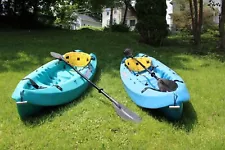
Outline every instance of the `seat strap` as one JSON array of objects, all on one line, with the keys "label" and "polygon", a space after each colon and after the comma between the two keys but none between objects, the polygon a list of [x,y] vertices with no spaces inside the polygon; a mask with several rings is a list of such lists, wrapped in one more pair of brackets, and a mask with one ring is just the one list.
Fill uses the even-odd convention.
[{"label": "seat strap", "polygon": [[33,80],[30,78],[25,78],[21,80],[29,80],[32,86],[36,89],[42,89],[47,87],[40,86]]},{"label": "seat strap", "polygon": [[54,86],[61,91],[63,90],[62,87],[61,87],[58,85],[52,85]]},{"label": "seat strap", "polygon": [[185,83],[183,81],[179,80],[174,80],[174,82],[176,82]]},{"label": "seat strap", "polygon": [[[33,80],[29,78],[25,78],[21,80],[29,80],[32,86],[36,89],[43,89],[48,87],[39,86],[34,80]],[[62,87],[61,87],[58,85],[52,85],[54,86],[61,91],[63,90]]]},{"label": "seat strap", "polygon": [[150,89],[161,92],[160,90],[149,87],[145,87],[141,92],[142,93],[146,91],[148,89]]}]

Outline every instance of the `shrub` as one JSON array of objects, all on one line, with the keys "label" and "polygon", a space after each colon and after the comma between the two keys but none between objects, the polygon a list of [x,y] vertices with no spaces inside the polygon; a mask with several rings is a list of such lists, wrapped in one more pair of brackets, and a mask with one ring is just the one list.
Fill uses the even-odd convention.
[{"label": "shrub", "polygon": [[104,29],[102,27],[88,26],[84,26],[82,27],[81,27],[77,30],[81,30],[94,31],[102,31]]},{"label": "shrub", "polygon": [[137,17],[138,23],[137,21],[136,27],[141,37],[140,41],[145,43],[147,44],[154,45],[156,46],[161,44],[163,39],[168,35],[168,26],[166,20],[166,7],[167,9],[166,1],[164,0],[150,0],[152,1],[146,0],[136,0],[136,2],[137,2],[135,7],[137,12]]},{"label": "shrub", "polygon": [[110,31],[111,30],[113,32],[129,32],[130,30],[130,29],[127,25],[119,24],[115,24],[110,27],[106,27],[105,26],[104,31]]}]

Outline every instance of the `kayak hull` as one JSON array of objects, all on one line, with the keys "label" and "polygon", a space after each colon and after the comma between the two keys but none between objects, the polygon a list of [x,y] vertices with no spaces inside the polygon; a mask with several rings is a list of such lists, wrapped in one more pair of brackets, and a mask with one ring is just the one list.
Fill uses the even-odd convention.
[{"label": "kayak hull", "polygon": [[133,102],[137,105],[144,108],[151,109],[157,109],[163,112],[168,119],[177,120],[181,118],[183,110],[183,103],[189,101],[190,97],[188,90],[182,78],[178,74],[168,67],[154,58],[141,53],[134,57],[138,58],[143,57],[147,57],[151,60],[152,64],[148,69],[154,72],[158,77],[171,80],[177,80],[180,82],[176,82],[178,87],[175,91],[169,92],[160,92],[157,83],[158,81],[154,78],[146,71],[136,72],[129,69],[125,64],[126,58],[123,59],[120,66],[120,74],[125,90]]},{"label": "kayak hull", "polygon": [[[33,115],[37,113],[42,109],[49,106],[56,106],[66,104],[75,100],[84,93],[87,89],[89,84],[84,78],[79,75],[71,68],[64,62],[56,59],[49,62],[40,67],[25,77],[25,78],[29,78],[33,80],[40,86],[45,87],[42,89],[36,89],[29,84],[29,80],[21,80],[18,84],[12,95],[13,100],[16,102],[18,112],[20,117],[23,118]],[[95,55],[91,53],[90,55],[92,59],[88,65],[84,67],[76,67],[77,71],[78,70],[89,79],[92,80],[96,72],[97,63],[97,59]]]}]

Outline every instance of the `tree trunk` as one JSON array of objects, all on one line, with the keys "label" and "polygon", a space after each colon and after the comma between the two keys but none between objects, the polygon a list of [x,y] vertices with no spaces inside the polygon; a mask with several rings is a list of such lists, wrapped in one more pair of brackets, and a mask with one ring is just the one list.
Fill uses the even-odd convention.
[{"label": "tree trunk", "polygon": [[192,24],[192,33],[194,37],[195,31],[195,24],[193,10],[193,5],[192,0],[189,0],[190,12]]},{"label": "tree trunk", "polygon": [[11,16],[12,15],[11,8],[11,2],[12,4],[11,0],[8,0],[7,3],[6,7],[8,15]]},{"label": "tree trunk", "polygon": [[224,49],[225,47],[225,42],[224,44],[225,40],[224,30],[225,16],[225,0],[222,0],[222,3],[221,14],[219,26],[220,40],[220,46],[218,46],[222,49]]},{"label": "tree trunk", "polygon": [[114,25],[113,24],[113,7],[111,7],[110,18],[110,26]]},{"label": "tree trunk", "polygon": [[199,11],[198,26],[197,36],[198,46],[200,44],[201,40],[201,33],[202,29],[203,15],[203,0],[199,0]]},{"label": "tree trunk", "polygon": [[198,5],[197,0],[193,0],[194,8],[194,27],[195,25],[194,36],[193,34],[194,38],[194,41],[195,45],[199,45],[198,36],[198,28],[199,30],[198,25]]},{"label": "tree trunk", "polygon": [[126,21],[126,19],[128,8],[128,3],[130,3],[126,0],[124,1],[125,5],[125,10],[122,24],[125,25]]},{"label": "tree trunk", "polygon": [[34,19],[37,19],[38,13],[38,5],[39,1],[37,0],[33,0],[34,2],[34,12],[33,10]]},{"label": "tree trunk", "polygon": [[3,11],[3,9],[2,0],[0,0],[0,13],[4,12]]}]

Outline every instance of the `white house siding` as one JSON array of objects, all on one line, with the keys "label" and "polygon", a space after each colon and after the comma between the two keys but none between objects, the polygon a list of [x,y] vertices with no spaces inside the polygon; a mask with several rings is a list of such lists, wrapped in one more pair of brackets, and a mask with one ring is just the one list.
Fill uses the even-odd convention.
[{"label": "white house siding", "polygon": [[[173,22],[171,15],[173,12],[173,5],[172,5],[169,3],[173,0],[166,0],[167,8],[167,12],[166,19],[168,26],[169,24],[170,29],[172,28]],[[113,17],[115,21],[116,19],[115,23],[118,24],[122,22],[123,20],[124,13],[125,9],[119,8],[114,8],[114,12],[115,12],[116,9],[116,13],[114,13],[113,12]],[[103,10],[102,15],[102,27],[105,27],[109,25],[110,15],[110,11],[111,9],[109,8],[107,8]],[[131,14],[131,10],[130,12],[128,8],[128,10],[126,20],[127,20],[126,22],[129,27],[130,25],[130,20],[135,20],[135,25],[137,22],[137,18]],[[132,1],[132,5],[134,8],[135,2],[135,1]],[[134,29],[134,26],[132,26],[131,29]]]},{"label": "white house siding", "polygon": [[173,5],[171,4],[172,0],[166,0],[167,8],[166,20],[168,25],[169,25],[169,29],[171,30],[173,25],[173,21],[172,17],[173,11]]},{"label": "white house siding", "polygon": [[[108,26],[109,25],[111,10],[110,8],[106,8],[106,10],[105,8],[102,14],[102,27]],[[120,23],[121,23],[122,16],[121,9],[119,8],[114,8],[113,11],[113,23],[119,24]]]},{"label": "white house siding", "polygon": [[92,18],[88,16],[84,15],[79,15],[82,17],[78,17],[76,21],[74,21],[71,25],[71,29],[74,30],[75,30],[81,27],[87,26],[100,27],[102,26],[101,23],[96,21]]},{"label": "white house siding", "polygon": [[131,28],[129,29],[134,30],[135,29],[135,25],[131,25],[130,23],[132,22],[130,21],[134,21],[136,25],[137,21],[137,18],[134,16],[130,16],[126,18],[127,22],[125,23]]},{"label": "white house siding", "polygon": [[[118,24],[119,24],[123,21],[124,11],[126,10],[119,8],[114,8],[113,11],[113,23]],[[105,27],[109,25],[110,17],[111,10],[110,8],[106,8],[106,10],[105,8],[102,14],[102,27]],[[137,19],[134,15],[133,17],[131,13],[128,9],[126,19],[126,24],[132,28],[130,29],[133,30],[135,26],[136,25],[132,26],[131,26],[130,21],[132,21],[130,20],[135,21],[135,25],[137,23]]]},{"label": "white house siding", "polygon": [[101,27],[101,23],[88,21],[89,20],[81,20],[81,26],[88,26]]}]

